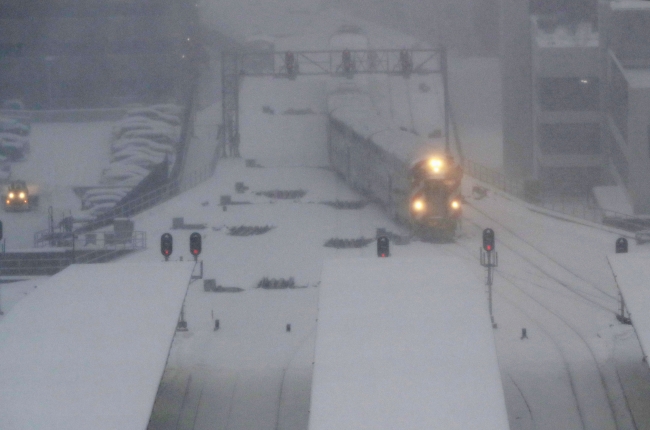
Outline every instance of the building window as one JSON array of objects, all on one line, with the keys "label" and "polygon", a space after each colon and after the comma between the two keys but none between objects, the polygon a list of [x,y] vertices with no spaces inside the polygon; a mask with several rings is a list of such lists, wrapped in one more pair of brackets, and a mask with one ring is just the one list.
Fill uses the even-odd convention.
[{"label": "building window", "polygon": [[581,154],[588,155],[600,153],[600,125],[597,123],[559,123],[555,124],[541,124],[539,130],[539,135],[540,147],[543,153],[548,154]]},{"label": "building window", "polygon": [[540,78],[538,81],[538,97],[541,108],[545,111],[597,111],[599,108],[599,79],[595,77],[572,77],[568,78]]}]

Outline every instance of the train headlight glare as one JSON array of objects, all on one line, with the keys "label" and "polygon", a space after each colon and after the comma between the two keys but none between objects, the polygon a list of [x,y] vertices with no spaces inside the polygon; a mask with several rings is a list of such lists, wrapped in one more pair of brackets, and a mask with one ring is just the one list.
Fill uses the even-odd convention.
[{"label": "train headlight glare", "polygon": [[418,199],[413,201],[412,207],[414,211],[419,212],[423,211],[425,207],[424,202],[420,199]]},{"label": "train headlight glare", "polygon": [[19,198],[21,199],[25,199],[25,197],[26,197],[24,192],[20,192],[19,194]]},{"label": "train headlight glare", "polygon": [[15,198],[15,196],[13,192],[11,192],[8,194],[8,198],[11,199]]},{"label": "train headlight glare", "polygon": [[460,202],[456,200],[453,200],[451,203],[451,208],[454,210],[456,210],[460,209]]},{"label": "train headlight glare", "polygon": [[428,163],[431,170],[435,173],[439,173],[442,169],[443,167],[443,163],[442,159],[436,158],[431,158]]}]

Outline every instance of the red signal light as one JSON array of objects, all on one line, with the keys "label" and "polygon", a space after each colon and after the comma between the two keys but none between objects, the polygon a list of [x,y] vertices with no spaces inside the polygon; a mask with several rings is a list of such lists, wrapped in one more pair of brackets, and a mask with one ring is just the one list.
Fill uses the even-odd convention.
[{"label": "red signal light", "polygon": [[201,253],[202,243],[201,237],[200,233],[196,232],[195,232],[190,235],[190,251],[192,255],[197,256]]},{"label": "red signal light", "polygon": [[162,255],[166,258],[170,256],[172,254],[173,246],[173,239],[171,235],[172,234],[166,233],[161,236],[161,251]]},{"label": "red signal light", "polygon": [[483,246],[484,250],[488,252],[493,251],[495,244],[495,235],[494,231],[490,228],[487,228],[483,230]]}]

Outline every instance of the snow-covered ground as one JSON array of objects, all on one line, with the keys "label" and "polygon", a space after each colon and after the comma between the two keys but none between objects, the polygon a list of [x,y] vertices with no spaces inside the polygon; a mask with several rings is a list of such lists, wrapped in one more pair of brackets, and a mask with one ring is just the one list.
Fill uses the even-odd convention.
[{"label": "snow-covered ground", "polygon": [[73,191],[73,186],[89,186],[98,185],[102,169],[107,166],[110,159],[111,121],[84,123],[32,123],[30,135],[30,150],[24,161],[12,163],[11,170],[12,179],[25,180],[30,188],[30,193],[34,189],[38,197],[38,208],[28,212],[3,212],[2,217],[4,229],[4,239],[7,250],[18,250],[34,247],[34,232],[48,228],[48,211],[51,206],[55,220],[60,220],[64,216],[80,209],[80,201]]},{"label": "snow-covered ground", "polygon": [[[389,221],[381,209],[372,204],[358,210],[337,210],[319,202],[360,199],[327,168],[325,122],[321,81],[299,77],[294,81],[258,78],[244,78],[241,93],[241,159],[221,160],[214,177],[172,200],[135,217],[136,229],[147,231],[152,247],[125,259],[131,262],[161,261],[156,239],[171,229],[172,217],[185,216],[185,223],[202,223],[204,276],[227,288],[222,292],[205,292],[201,281],[190,284],[185,308],[189,331],[175,337],[149,429],[307,429],[320,276],[323,261],[330,258],[373,257],[375,247],[341,250],[322,246],[329,238],[374,238],[377,227],[404,234],[404,228]],[[434,258],[441,253],[463,258],[479,278],[486,275],[478,260],[481,231],[485,226],[495,229],[500,262],[494,280],[494,316],[498,327],[494,332],[511,429],[650,429],[650,374],[633,327],[620,325],[615,318],[618,291],[606,260],[620,232],[575,220],[559,219],[492,189],[484,199],[473,199],[471,189],[478,182],[466,177],[462,191],[467,197],[462,230],[455,244],[435,244],[416,241],[390,249],[396,258]],[[488,165],[499,166],[499,133],[498,110],[484,101],[496,92],[483,86],[487,71],[495,76],[495,63],[490,60],[459,59],[457,72],[451,76],[452,85],[464,89],[456,111],[465,113],[466,140],[465,155],[482,154]],[[287,25],[282,40],[297,44],[323,37],[322,20],[311,20],[301,27],[304,37]],[[24,282],[0,286],[2,309],[6,312],[30,289]],[[263,277],[295,279],[296,284],[305,288],[270,290],[255,288]],[[191,230],[174,230],[174,259],[190,258],[187,244]],[[229,236],[228,226],[273,226],[268,233],[256,236]],[[305,197],[293,200],[272,199],[255,193],[264,191],[305,189]],[[198,115],[208,136],[216,130],[218,107],[211,107],[210,115]],[[218,17],[217,3],[203,3],[205,20]],[[314,115],[283,115],[284,110],[312,107]],[[220,195],[231,195],[239,204],[223,209],[219,204]],[[198,137],[192,144],[213,148],[214,140]],[[483,116],[470,108],[477,93],[475,107],[491,109]],[[246,167],[243,159],[255,159],[261,167]],[[239,195],[235,190],[237,181],[250,188]],[[648,252],[647,248],[632,244],[630,252]],[[263,105],[272,105],[275,115],[263,113]],[[215,318],[220,321],[220,330],[214,331]]]},{"label": "snow-covered ground", "polygon": [[50,278],[38,281],[30,295],[18,304],[0,325],[0,427],[4,429],[58,429],[63,430],[86,429],[145,429],[163,369],[194,264],[190,262],[166,264],[157,262],[150,264],[111,264],[75,265]]}]

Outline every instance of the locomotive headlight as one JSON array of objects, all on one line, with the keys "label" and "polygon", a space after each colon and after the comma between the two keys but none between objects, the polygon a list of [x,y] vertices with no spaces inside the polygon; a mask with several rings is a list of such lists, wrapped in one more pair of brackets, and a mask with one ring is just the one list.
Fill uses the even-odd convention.
[{"label": "locomotive headlight", "polygon": [[10,199],[14,199],[15,198],[15,194],[12,192],[11,191],[8,195],[9,200]]},{"label": "locomotive headlight", "polygon": [[453,200],[450,205],[453,210],[457,210],[460,209],[460,202],[457,200]]},{"label": "locomotive headlight", "polygon": [[441,159],[437,158],[431,158],[428,163],[430,168],[433,173],[438,173],[442,170],[443,166],[443,162]]},{"label": "locomotive headlight", "polygon": [[21,199],[25,199],[26,195],[25,196],[25,192],[20,192],[19,194],[19,198]]},{"label": "locomotive headlight", "polygon": [[412,205],[412,209],[416,212],[421,212],[425,209],[425,205],[423,200],[421,199],[417,199],[413,201]]}]

